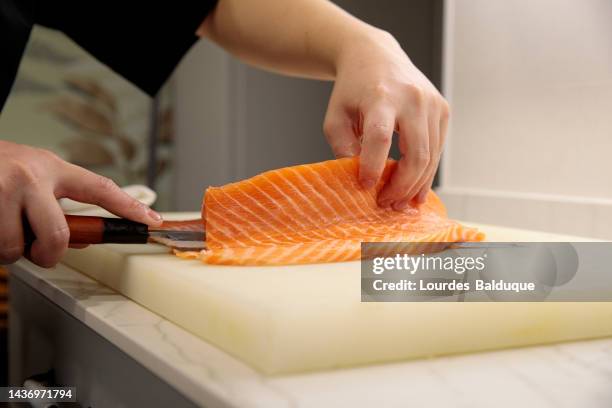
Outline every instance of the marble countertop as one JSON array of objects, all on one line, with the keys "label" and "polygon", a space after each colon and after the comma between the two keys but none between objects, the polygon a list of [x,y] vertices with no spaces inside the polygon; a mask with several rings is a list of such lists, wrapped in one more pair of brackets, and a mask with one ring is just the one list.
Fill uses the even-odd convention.
[{"label": "marble countertop", "polygon": [[266,377],[211,345],[108,288],[64,265],[48,270],[41,269],[24,259],[11,267],[12,277],[21,279],[198,404],[208,407],[372,407],[498,407],[571,407],[608,408],[612,406],[612,339],[606,339],[484,353],[288,376]]}]

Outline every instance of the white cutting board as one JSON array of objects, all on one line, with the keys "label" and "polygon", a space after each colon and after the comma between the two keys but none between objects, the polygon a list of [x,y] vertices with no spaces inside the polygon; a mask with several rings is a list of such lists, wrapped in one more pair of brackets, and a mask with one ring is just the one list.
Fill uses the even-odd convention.
[{"label": "white cutting board", "polygon": [[[100,245],[81,250],[69,250],[63,262],[111,287],[154,312],[208,341],[266,374],[277,374],[401,360],[606,336],[612,336],[612,303],[360,303],[360,262],[272,267],[241,267],[206,265],[198,261],[183,260],[168,254],[166,248],[154,245]],[[578,241],[580,238],[488,226],[478,226],[494,241]],[[197,215],[190,213],[165,218],[192,218]]]}]

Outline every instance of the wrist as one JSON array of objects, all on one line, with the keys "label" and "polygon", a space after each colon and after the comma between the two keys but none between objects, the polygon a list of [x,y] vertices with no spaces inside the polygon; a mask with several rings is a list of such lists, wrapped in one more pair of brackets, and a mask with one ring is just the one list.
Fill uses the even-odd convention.
[{"label": "wrist", "polygon": [[371,60],[376,58],[380,55],[397,52],[401,47],[393,35],[386,31],[375,27],[364,24],[365,27],[352,35],[348,36],[342,42],[335,60],[335,73],[341,72],[346,67],[356,66],[355,64],[363,64]]}]

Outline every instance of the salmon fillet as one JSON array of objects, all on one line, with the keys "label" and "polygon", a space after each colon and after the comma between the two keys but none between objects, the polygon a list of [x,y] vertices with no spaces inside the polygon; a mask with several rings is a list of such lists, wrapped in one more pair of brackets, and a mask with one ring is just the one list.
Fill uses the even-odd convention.
[{"label": "salmon fillet", "polygon": [[465,227],[447,218],[444,205],[435,193],[430,192],[425,203],[417,209],[411,208],[403,212],[380,208],[376,202],[377,195],[396,167],[396,162],[389,160],[380,181],[373,189],[363,189],[358,182],[359,158],[346,158],[269,171],[244,181],[207,189],[202,210],[206,225],[206,249],[200,252],[176,252],[179,256],[190,258],[196,257],[209,264],[239,265],[277,265],[351,261],[361,259],[361,242],[398,242],[419,243],[479,241],[484,239],[484,234],[475,229]]}]

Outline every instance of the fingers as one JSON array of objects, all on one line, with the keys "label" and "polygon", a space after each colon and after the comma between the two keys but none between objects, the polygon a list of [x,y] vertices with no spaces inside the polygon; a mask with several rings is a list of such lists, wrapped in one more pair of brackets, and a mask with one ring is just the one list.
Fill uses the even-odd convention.
[{"label": "fingers", "polygon": [[399,129],[399,146],[402,157],[389,181],[379,195],[378,200],[379,205],[385,208],[390,206],[396,210],[401,210],[408,206],[412,198],[416,195],[423,183],[423,177],[429,165],[431,157],[429,131],[427,117],[423,115],[414,115],[401,119]]},{"label": "fingers", "polygon": [[0,235],[0,264],[10,264],[15,262],[22,256],[24,248],[24,241],[21,220],[21,212],[19,207],[16,202],[12,202],[5,197],[0,197],[0,231],[3,231]]},{"label": "fingers", "polygon": [[359,140],[353,127],[353,122],[348,114],[344,112],[338,112],[332,109],[329,109],[325,119],[323,127],[324,133],[328,142],[331,147],[334,154],[337,158],[358,156],[360,153],[360,147]]},{"label": "fingers", "polygon": [[[427,171],[427,173],[425,176],[425,182],[420,188],[414,200],[417,204],[421,204],[425,203],[428,194],[431,189],[439,163],[439,158],[433,162],[434,164],[430,166],[432,168]],[[406,207],[400,208],[402,209]]]},{"label": "fingers", "polygon": [[439,119],[438,115],[432,115],[429,119],[429,134],[430,156],[429,163],[423,175],[421,183],[416,188],[414,200],[416,204],[421,204],[425,201],[427,193],[428,193],[431,187],[439,161],[439,144],[438,140],[439,136]]},{"label": "fingers", "polygon": [[427,179],[425,183],[419,192],[416,198],[416,203],[423,203],[426,201],[427,195],[431,189],[436,172],[439,166],[443,147],[445,142],[448,125],[449,115],[449,109],[447,104],[443,104],[439,122],[436,122],[434,117],[434,123],[440,123],[436,129],[434,126],[434,130],[439,135],[437,153],[433,155],[434,161],[430,169]]},{"label": "fingers", "polygon": [[109,179],[74,165],[68,165],[64,174],[59,184],[60,186],[61,195],[68,197],[81,202],[99,205],[115,215],[152,226],[159,226],[162,222],[162,218],[159,214],[130,196],[118,187],[113,181]]},{"label": "fingers", "polygon": [[[36,238],[32,245],[29,256],[33,262],[43,267],[52,267],[60,260],[68,246],[70,232],[64,215],[52,191],[41,189],[30,192],[26,197],[26,206],[25,213]],[[21,216],[17,219],[21,220]]]},{"label": "fingers", "polygon": [[364,188],[370,188],[376,185],[380,178],[384,170],[391,146],[393,134],[395,126],[395,112],[391,106],[385,103],[379,103],[364,112],[363,133],[360,160],[360,167],[359,176],[360,182]]}]

